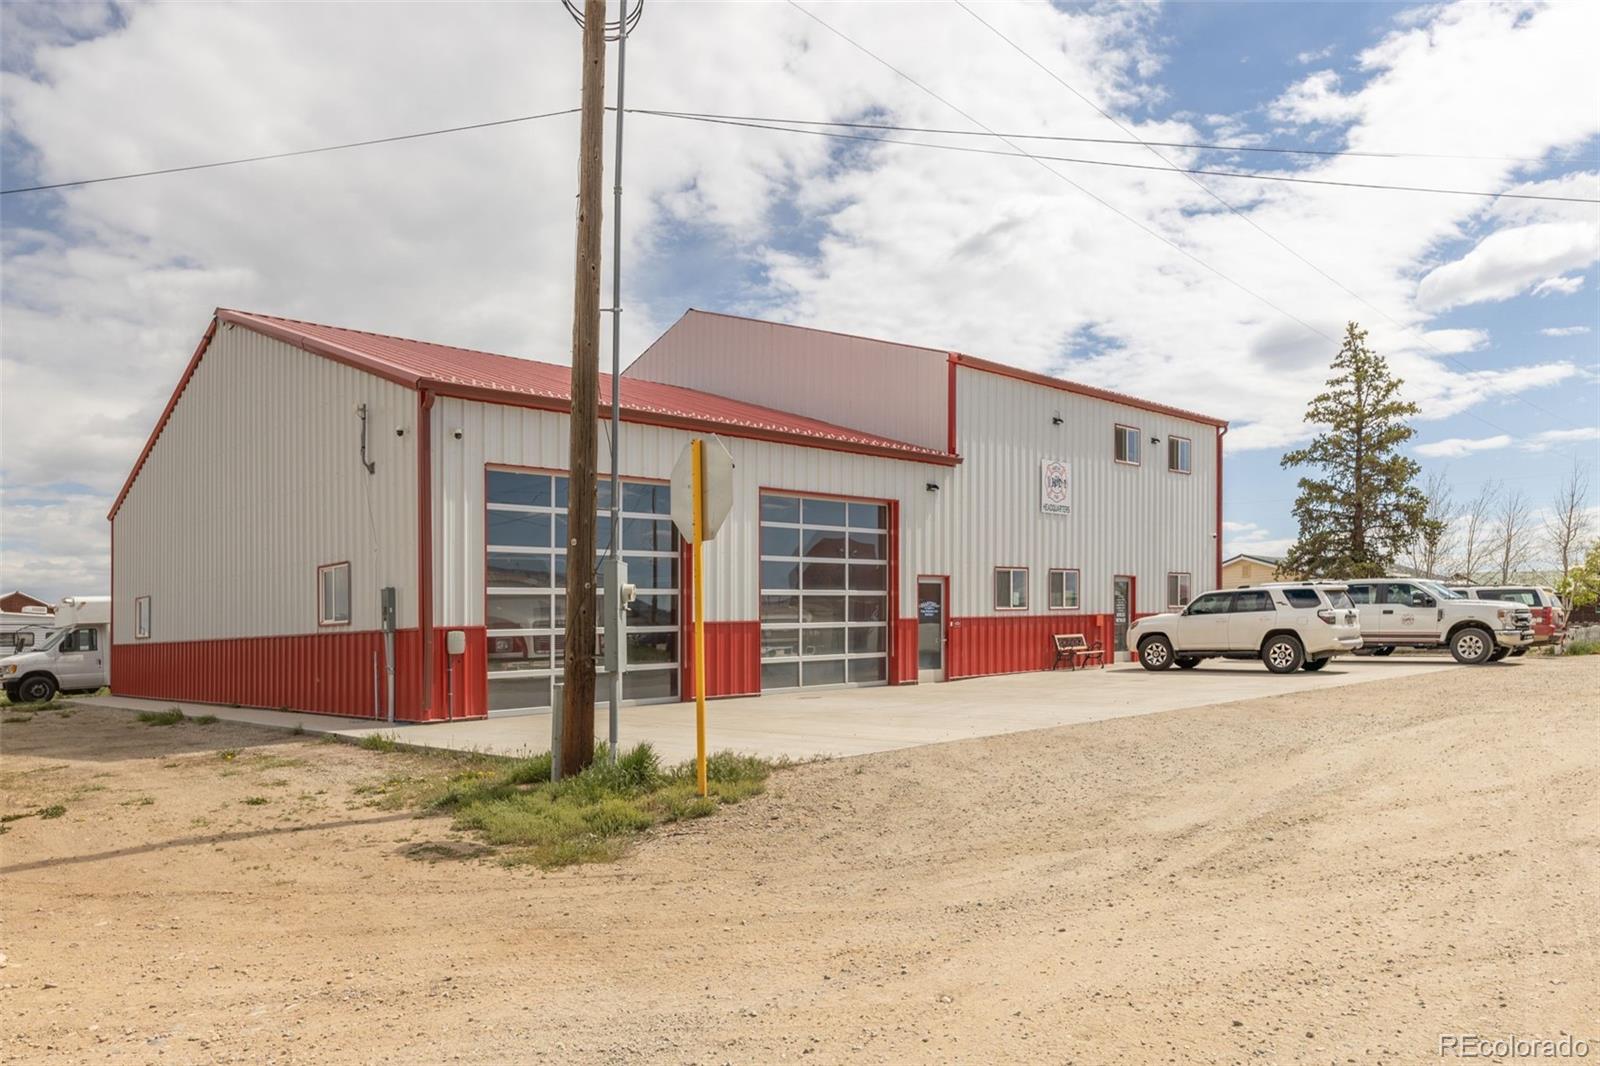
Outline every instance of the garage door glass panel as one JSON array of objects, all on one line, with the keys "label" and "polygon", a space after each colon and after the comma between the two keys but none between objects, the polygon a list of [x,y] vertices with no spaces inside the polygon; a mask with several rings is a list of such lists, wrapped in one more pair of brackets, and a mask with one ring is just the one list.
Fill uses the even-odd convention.
[{"label": "garage door glass panel", "polygon": [[[491,470],[487,477],[485,625],[488,631],[490,708],[495,713],[546,709],[559,697],[567,616],[565,590],[568,563],[567,478],[557,475]],[[678,651],[679,598],[676,536],[670,521],[670,488],[656,483],[623,482],[621,535],[624,557],[638,595],[625,620],[629,658],[622,685],[626,702],[675,698],[678,691]],[[597,551],[594,582],[600,587],[603,555],[611,545],[610,482],[597,484]],[[603,591],[597,591],[595,618],[602,619]],[[597,625],[595,640],[598,654],[604,625]],[[604,681],[597,688],[602,699],[609,694]]]},{"label": "garage door glass panel", "polygon": [[888,621],[888,508],[882,504],[761,494],[760,565],[760,618],[762,630],[762,689],[881,683],[887,681]]}]

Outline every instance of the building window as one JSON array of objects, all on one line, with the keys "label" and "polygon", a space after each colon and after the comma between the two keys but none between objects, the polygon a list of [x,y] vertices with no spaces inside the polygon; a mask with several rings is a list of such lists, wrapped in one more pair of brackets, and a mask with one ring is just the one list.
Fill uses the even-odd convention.
[{"label": "building window", "polygon": [[1169,609],[1180,609],[1189,603],[1191,596],[1191,575],[1186,572],[1169,572],[1167,576],[1167,605]]},{"label": "building window", "polygon": [[1049,573],[1048,602],[1050,610],[1074,610],[1080,608],[1079,591],[1079,571],[1075,569],[1052,569]]},{"label": "building window", "polygon": [[1184,474],[1192,474],[1192,442],[1189,438],[1173,436],[1168,438],[1168,453],[1169,471]]},{"label": "building window", "polygon": [[1132,465],[1141,465],[1141,431],[1136,427],[1118,424],[1114,428],[1114,455],[1116,462]]},{"label": "building window", "polygon": [[318,567],[318,625],[324,626],[348,625],[351,621],[351,587],[350,564],[346,562]]},{"label": "building window", "polygon": [[135,639],[149,639],[151,635],[151,602],[149,596],[142,596],[135,599]]},{"label": "building window", "polygon": [[994,605],[996,610],[1026,610],[1028,605],[1028,568],[997,567],[994,572]]},{"label": "building window", "polygon": [[[560,701],[567,613],[568,478],[558,473],[492,468],[485,471],[485,624],[487,632],[488,710],[492,714],[549,709]],[[623,698],[630,703],[676,699],[680,677],[678,540],[670,519],[670,487],[659,483],[623,480],[621,507],[621,552],[637,597],[626,612]],[[596,484],[596,652],[603,655],[604,599],[602,560],[612,545],[610,481],[607,477]],[[598,693],[607,694],[609,684],[602,679]]]},{"label": "building window", "polygon": [[759,598],[762,691],[813,686],[886,683],[889,636],[889,515],[883,502],[761,493],[760,497]]}]

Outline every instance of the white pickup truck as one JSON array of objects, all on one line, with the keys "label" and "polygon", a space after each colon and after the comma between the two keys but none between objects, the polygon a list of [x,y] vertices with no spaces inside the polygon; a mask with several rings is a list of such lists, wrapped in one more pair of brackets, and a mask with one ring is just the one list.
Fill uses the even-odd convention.
[{"label": "white pickup truck", "polygon": [[58,691],[94,691],[107,684],[110,641],[110,597],[66,597],[56,607],[53,629],[32,648],[0,659],[0,682],[8,699],[14,703],[48,702]]},{"label": "white pickup truck", "polygon": [[1421,648],[1448,648],[1457,662],[1472,665],[1499,660],[1534,641],[1533,615],[1526,606],[1515,603],[1469,599],[1431,580],[1406,577],[1393,577],[1378,579],[1352,579],[1347,582],[1347,595],[1359,611],[1364,651],[1384,656],[1398,647]]}]

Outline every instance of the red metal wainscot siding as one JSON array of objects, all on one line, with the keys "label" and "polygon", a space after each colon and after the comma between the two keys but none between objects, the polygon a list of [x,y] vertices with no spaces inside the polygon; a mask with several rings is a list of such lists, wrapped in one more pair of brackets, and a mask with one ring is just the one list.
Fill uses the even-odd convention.
[{"label": "red metal wainscot siding", "polygon": [[[375,630],[286,636],[159,643],[117,643],[112,648],[113,691],[120,695],[373,718],[375,703],[380,717],[387,713],[381,673],[374,698],[373,657],[381,663],[382,634]],[[426,718],[419,707],[422,681],[421,636],[416,628],[396,632],[396,719],[406,721],[443,720],[450,714],[444,640],[436,641],[435,694]],[[467,649],[457,665],[454,717],[474,717],[486,714],[486,642],[483,628],[467,628]]]},{"label": "red metal wainscot siding", "polygon": [[1056,614],[1051,615],[983,616],[952,619],[949,634],[948,675],[951,679],[1050,669],[1054,661],[1053,635],[1081,632],[1091,645],[1098,640],[1108,649],[1114,628],[1109,614]]},{"label": "red metal wainscot siding", "polygon": [[894,645],[894,651],[891,657],[890,684],[906,684],[918,682],[918,623],[916,618],[898,618],[895,622],[892,634]]},{"label": "red metal wainscot siding", "polygon": [[[737,621],[733,622],[709,622],[705,623],[707,698],[760,694],[760,627],[757,621]],[[685,700],[695,699],[693,664],[693,628],[691,623],[687,628],[688,635],[683,646],[683,682],[681,689]]]}]

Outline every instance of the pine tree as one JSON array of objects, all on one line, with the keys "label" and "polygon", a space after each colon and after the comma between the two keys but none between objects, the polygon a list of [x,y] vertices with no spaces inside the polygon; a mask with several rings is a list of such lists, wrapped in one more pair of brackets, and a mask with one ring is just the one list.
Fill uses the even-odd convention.
[{"label": "pine tree", "polygon": [[1367,332],[1351,321],[1324,391],[1309,402],[1305,421],[1323,428],[1308,446],[1283,455],[1282,467],[1312,467],[1320,476],[1301,476],[1294,510],[1300,534],[1281,564],[1282,571],[1311,577],[1342,578],[1383,576],[1396,555],[1416,536],[1426,517],[1427,497],[1413,484],[1420,467],[1397,449],[1415,433],[1406,420],[1418,412],[1417,406],[1398,397],[1402,381],[1391,375],[1385,360],[1366,346]]}]

